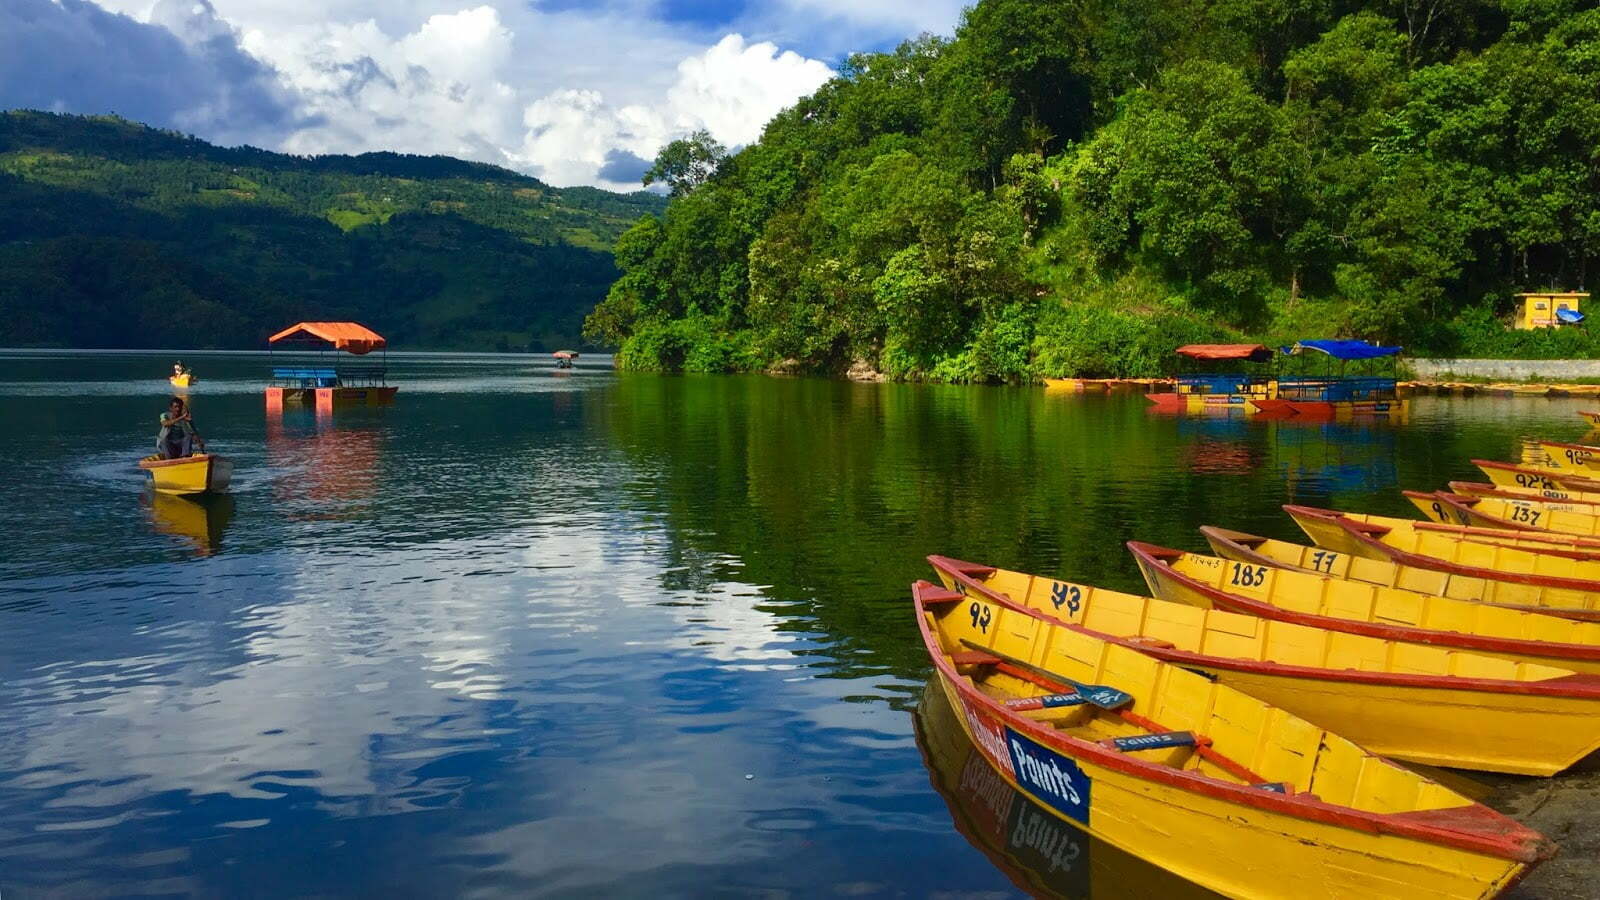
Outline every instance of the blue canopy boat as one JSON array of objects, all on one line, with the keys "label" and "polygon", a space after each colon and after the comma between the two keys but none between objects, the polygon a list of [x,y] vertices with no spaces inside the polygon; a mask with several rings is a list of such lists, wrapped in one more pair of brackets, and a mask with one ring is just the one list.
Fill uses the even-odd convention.
[{"label": "blue canopy boat", "polygon": [[[1359,416],[1400,416],[1406,411],[1406,402],[1399,397],[1392,362],[1403,348],[1396,346],[1382,346],[1354,340],[1305,340],[1280,350],[1286,356],[1303,357],[1312,351],[1339,362],[1339,375],[1279,375],[1275,397],[1250,401],[1263,414],[1292,415],[1315,418],[1339,418]],[[1388,376],[1345,375],[1346,365],[1351,361],[1385,359],[1392,361]]]}]

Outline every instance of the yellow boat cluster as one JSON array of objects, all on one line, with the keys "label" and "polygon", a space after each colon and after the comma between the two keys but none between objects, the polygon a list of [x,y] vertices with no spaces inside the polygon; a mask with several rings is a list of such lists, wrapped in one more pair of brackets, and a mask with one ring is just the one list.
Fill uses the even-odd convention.
[{"label": "yellow boat cluster", "polygon": [[1520,464],[1476,461],[1488,483],[1452,483],[1450,491],[1406,494],[1431,521],[1416,521],[1297,506],[1284,507],[1312,542],[1304,545],[1216,527],[1202,528],[1211,555],[1129,542],[1152,597],[935,556],[929,558],[939,581],[912,585],[918,623],[942,689],[973,744],[1003,778],[1043,808],[1119,848],[1228,897],[1495,897],[1556,851],[1543,835],[1391,760],[1535,776],[1554,776],[1600,750],[1600,446],[1541,441],[1530,445]]},{"label": "yellow boat cluster", "polygon": [[1425,395],[1456,396],[1497,396],[1557,398],[1570,397],[1600,397],[1600,384],[1542,383],[1499,382],[1486,383],[1409,381],[1398,383],[1397,388],[1402,396]]}]

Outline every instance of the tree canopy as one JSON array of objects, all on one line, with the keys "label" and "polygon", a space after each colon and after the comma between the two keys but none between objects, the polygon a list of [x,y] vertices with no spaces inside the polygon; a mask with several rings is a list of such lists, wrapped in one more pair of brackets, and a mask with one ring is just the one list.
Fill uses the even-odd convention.
[{"label": "tree canopy", "polygon": [[[1600,10],[1566,0],[1398,0],[1361,4],[1328,0],[981,0],[949,38],[922,36],[889,52],[852,56],[829,82],[771,120],[759,141],[691,173],[663,213],[643,218],[617,242],[618,280],[587,322],[591,337],[621,345],[621,363],[644,368],[768,368],[837,372],[864,363],[894,377],[981,381],[1061,374],[1152,374],[1176,343],[1233,338],[1363,337],[1444,353],[1497,353],[1516,290],[1583,287],[1600,242]],[[1543,337],[1552,353],[1597,355],[1582,332]],[[657,160],[658,177],[687,170],[687,146]]]}]

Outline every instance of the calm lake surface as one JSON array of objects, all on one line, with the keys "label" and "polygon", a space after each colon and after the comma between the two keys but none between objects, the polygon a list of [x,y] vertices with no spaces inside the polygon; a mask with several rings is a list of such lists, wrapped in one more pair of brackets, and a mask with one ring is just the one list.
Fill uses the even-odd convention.
[{"label": "calm lake surface", "polygon": [[133,461],[151,451],[173,354],[1,353],[0,414],[12,429],[0,526],[0,887],[7,900],[37,896],[964,895],[1039,891],[1116,896],[1181,892],[1170,877],[1075,835],[985,778],[934,696],[917,712],[929,671],[909,610],[908,583],[931,575],[922,557],[935,552],[1138,591],[1143,585],[1121,542],[1134,538],[1196,550],[1202,523],[1295,538],[1278,505],[1289,501],[1407,514],[1399,489],[1476,478],[1470,457],[1514,458],[1521,436],[1577,437],[1579,400],[1417,398],[1407,426],[1305,425],[1154,417],[1139,396],[1079,396],[1029,388],[897,386],[763,378],[622,376],[593,363],[557,377],[544,357],[390,354],[393,407],[264,413],[264,355],[182,353],[201,380],[190,392],[200,433],[237,464],[232,495],[204,506],[149,495]]}]

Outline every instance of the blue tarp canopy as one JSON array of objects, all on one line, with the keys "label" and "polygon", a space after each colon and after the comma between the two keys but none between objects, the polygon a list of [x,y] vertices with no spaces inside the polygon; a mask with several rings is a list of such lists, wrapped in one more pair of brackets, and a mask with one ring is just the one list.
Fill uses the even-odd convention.
[{"label": "blue tarp canopy", "polygon": [[1293,347],[1283,348],[1283,353],[1297,355],[1309,350],[1315,350],[1341,360],[1355,360],[1376,358],[1395,355],[1403,349],[1398,346],[1378,346],[1363,341],[1347,340],[1305,340],[1297,342]]},{"label": "blue tarp canopy", "polygon": [[1564,307],[1560,307],[1555,312],[1556,316],[1562,323],[1573,324],[1581,323],[1585,318],[1584,314],[1578,311]]}]

